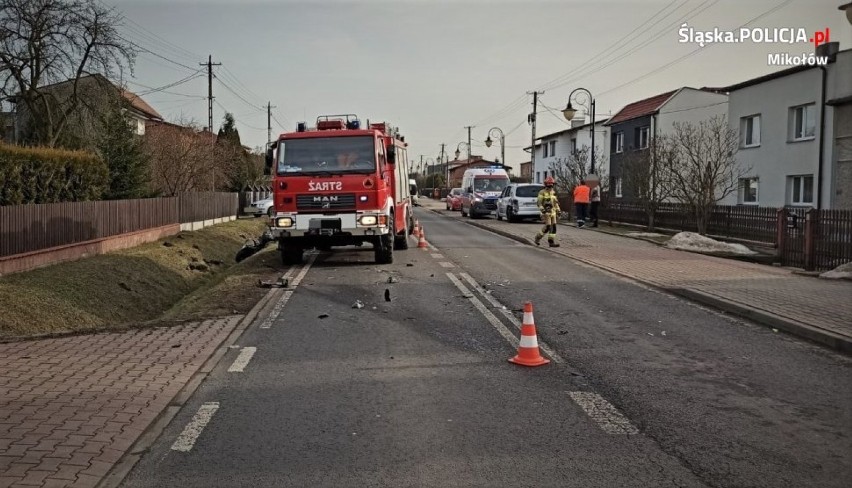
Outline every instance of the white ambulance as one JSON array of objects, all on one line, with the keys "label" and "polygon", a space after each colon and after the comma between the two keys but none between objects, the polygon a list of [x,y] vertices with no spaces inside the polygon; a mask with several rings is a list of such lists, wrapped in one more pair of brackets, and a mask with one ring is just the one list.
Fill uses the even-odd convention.
[{"label": "white ambulance", "polygon": [[473,218],[490,214],[496,211],[498,199],[501,193],[510,182],[509,175],[503,167],[498,166],[494,167],[475,168],[466,170],[462,180],[462,200],[461,215]]}]

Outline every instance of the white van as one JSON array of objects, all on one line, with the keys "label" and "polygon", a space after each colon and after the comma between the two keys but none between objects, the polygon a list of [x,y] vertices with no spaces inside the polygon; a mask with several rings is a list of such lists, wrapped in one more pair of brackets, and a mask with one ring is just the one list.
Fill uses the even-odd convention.
[{"label": "white van", "polygon": [[415,179],[409,179],[409,192],[412,199],[412,204],[419,205],[419,194],[417,184]]},{"label": "white van", "polygon": [[465,171],[462,181],[462,198],[461,215],[473,218],[484,215],[488,215],[496,211],[498,198],[510,181],[508,174],[502,167],[486,167],[469,169]]}]

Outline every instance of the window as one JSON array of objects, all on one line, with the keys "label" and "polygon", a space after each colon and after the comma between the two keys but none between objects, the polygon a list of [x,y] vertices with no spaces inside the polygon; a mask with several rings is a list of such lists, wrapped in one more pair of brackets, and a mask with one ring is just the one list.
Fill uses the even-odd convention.
[{"label": "window", "polygon": [[815,104],[808,104],[801,106],[790,108],[790,139],[794,141],[812,139],[815,135],[815,117],[816,113]]},{"label": "window", "polygon": [[543,157],[546,158],[548,157],[548,147],[547,143],[543,143],[542,145]]},{"label": "window", "polygon": [[624,133],[625,132],[621,131],[615,134],[615,152],[618,153],[622,153],[624,149]]},{"label": "window", "polygon": [[649,127],[648,126],[644,127],[637,128],[637,140],[639,149],[644,149],[649,147]]},{"label": "window", "polygon": [[618,177],[615,180],[614,184],[615,190],[615,196],[619,198],[623,197],[622,188],[622,178]]},{"label": "window", "polygon": [[541,183],[541,181],[540,172],[536,172],[536,183]]},{"label": "window", "polygon": [[551,141],[550,144],[550,150],[549,152],[551,157],[556,155],[555,154],[556,141]]},{"label": "window", "polygon": [[789,203],[792,205],[808,205],[813,203],[813,175],[802,175],[798,176],[788,176],[789,198]]},{"label": "window", "polygon": [[738,204],[758,204],[758,178],[742,178],[739,180],[738,191]]},{"label": "window", "polygon": [[572,138],[570,141],[570,146],[571,154],[576,154],[577,150],[577,142],[576,138]]},{"label": "window", "polygon": [[741,118],[740,126],[741,142],[741,147],[747,148],[760,146],[760,115],[755,115]]}]

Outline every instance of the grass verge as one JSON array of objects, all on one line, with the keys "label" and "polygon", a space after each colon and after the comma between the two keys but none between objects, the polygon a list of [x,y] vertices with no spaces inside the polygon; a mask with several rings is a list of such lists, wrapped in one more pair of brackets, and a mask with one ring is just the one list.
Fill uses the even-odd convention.
[{"label": "grass verge", "polygon": [[257,287],[257,279],[270,279],[282,272],[276,253],[269,249],[241,263],[235,263],[234,256],[247,238],[257,237],[265,229],[262,219],[241,219],[192,232],[184,232],[158,241],[133,248],[2,277],[0,283],[0,339],[121,328],[143,325],[158,325],[247,312],[267,290]]}]

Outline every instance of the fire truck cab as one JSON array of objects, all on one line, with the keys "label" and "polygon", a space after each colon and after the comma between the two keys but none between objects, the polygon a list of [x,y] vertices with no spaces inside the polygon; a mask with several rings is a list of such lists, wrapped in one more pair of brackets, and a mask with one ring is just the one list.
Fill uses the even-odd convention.
[{"label": "fire truck cab", "polygon": [[368,123],[364,129],[354,114],[319,116],[315,127],[310,128],[299,122],[297,131],[281,134],[267,153],[267,170],[273,174],[274,202],[275,213],[269,228],[276,239],[284,264],[302,263],[304,249],[328,250],[335,246],[372,244],[376,263],[384,264],[393,262],[393,251],[409,248],[408,235],[414,231],[406,144],[395,128],[386,123]]}]

